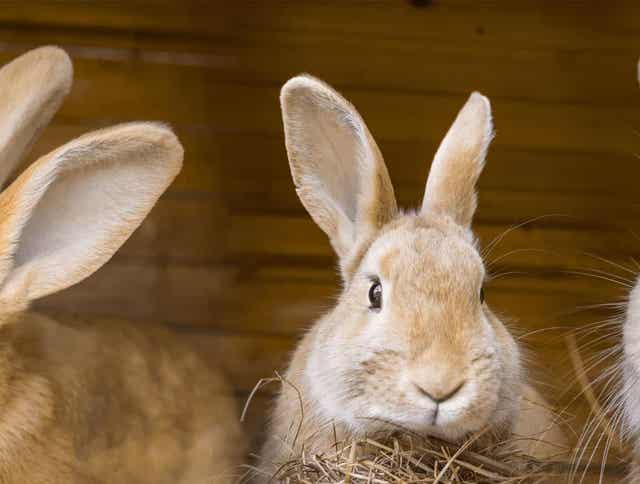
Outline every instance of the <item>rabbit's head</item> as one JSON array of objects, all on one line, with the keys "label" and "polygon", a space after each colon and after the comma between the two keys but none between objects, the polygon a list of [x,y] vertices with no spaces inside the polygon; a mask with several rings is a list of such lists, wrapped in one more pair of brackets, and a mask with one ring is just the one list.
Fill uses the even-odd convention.
[{"label": "rabbit's head", "polygon": [[339,258],[344,287],[337,306],[311,330],[312,341],[303,375],[313,399],[325,418],[337,419],[356,431],[372,431],[389,423],[455,440],[484,428],[508,430],[517,412],[521,386],[521,370],[518,346],[501,321],[489,310],[483,291],[485,268],[470,226],[476,206],[475,184],[481,172],[493,133],[489,100],[478,93],[472,94],[441,143],[432,164],[421,209],[405,214],[398,210],[385,163],[371,135],[355,108],[325,83],[306,75],[290,79],[282,89],[281,97],[287,150],[297,194],[313,219],[328,236]]},{"label": "rabbit's head", "polygon": [[[183,151],[175,135],[165,126],[149,123],[131,123],[93,132],[68,143],[34,162],[0,193],[0,316],[25,309],[31,301],[68,287],[86,278],[106,262],[139,225],[181,168]],[[53,116],[71,86],[72,66],[67,54],[55,47],[43,47],[27,53],[0,69],[0,184],[4,185],[16,169],[37,135]]]}]

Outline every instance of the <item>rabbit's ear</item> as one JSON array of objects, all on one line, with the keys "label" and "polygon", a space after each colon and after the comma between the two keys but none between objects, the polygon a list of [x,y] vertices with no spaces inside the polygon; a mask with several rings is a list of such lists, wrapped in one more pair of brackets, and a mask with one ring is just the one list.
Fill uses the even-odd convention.
[{"label": "rabbit's ear", "polygon": [[338,257],[347,257],[358,239],[368,237],[393,217],[397,210],[393,189],[381,154],[366,126],[356,110],[351,104],[326,84],[310,76],[298,76],[288,81],[282,89],[281,98],[286,144],[293,179],[298,196],[314,220],[329,237]]},{"label": "rabbit's ear", "polygon": [[487,98],[478,93],[473,93],[458,115],[439,147],[433,161],[426,186],[422,209],[423,213],[438,212],[448,214],[458,223],[464,226],[469,226],[476,208],[477,200],[475,185],[483,168],[488,148],[493,136],[493,129],[490,104]]},{"label": "rabbit's ear", "polygon": [[0,69],[0,186],[2,186],[11,175],[33,143],[42,129],[47,125],[60,106],[64,98],[71,88],[73,70],[71,61],[64,51],[55,47],[42,47],[26,53]]},{"label": "rabbit's ear", "polygon": [[71,142],[36,161],[11,184],[0,196],[0,305],[22,304],[68,287],[89,276],[107,261],[139,225],[181,169],[183,153],[182,146],[170,129],[162,125],[149,123],[131,123],[91,133]]}]

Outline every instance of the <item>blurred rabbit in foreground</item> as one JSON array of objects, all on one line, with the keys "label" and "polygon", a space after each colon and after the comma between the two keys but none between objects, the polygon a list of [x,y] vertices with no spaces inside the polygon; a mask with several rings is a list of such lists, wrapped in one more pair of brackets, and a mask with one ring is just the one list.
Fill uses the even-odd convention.
[{"label": "blurred rabbit in foreground", "polygon": [[[612,403],[621,405],[624,413],[625,433],[631,438],[634,447],[633,454],[633,462],[629,482],[640,483],[640,279],[638,279],[630,294],[623,329],[623,358],[622,365],[623,383],[621,392],[618,398],[614,399]],[[640,62],[637,73],[640,83]]]},{"label": "blurred rabbit in foreground", "polygon": [[[0,483],[197,483],[228,482],[243,447],[233,397],[219,370],[176,335],[159,328],[140,328],[118,323],[74,323],[27,312],[30,302],[78,283],[102,266],[136,229],[181,169],[184,149],[168,127],[152,123],[131,123],[93,132],[68,143],[30,165],[0,195]],[[69,57],[59,48],[45,47],[27,53],[0,70],[0,183],[5,183],[43,127],[48,123],[71,87],[72,67]]]}]

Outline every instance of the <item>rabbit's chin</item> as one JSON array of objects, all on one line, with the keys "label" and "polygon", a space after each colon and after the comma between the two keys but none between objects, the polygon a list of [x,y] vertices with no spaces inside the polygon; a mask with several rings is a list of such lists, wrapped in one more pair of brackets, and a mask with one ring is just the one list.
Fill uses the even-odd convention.
[{"label": "rabbit's chin", "polygon": [[425,415],[424,418],[418,418],[406,419],[397,422],[397,426],[422,435],[436,437],[451,442],[456,442],[464,440],[469,436],[479,431],[487,425],[487,421],[483,419],[473,419],[469,417],[452,417],[443,412],[440,412],[434,423],[433,413]]},{"label": "rabbit's chin", "polygon": [[414,408],[383,408],[371,403],[367,416],[358,415],[343,412],[340,418],[352,431],[355,435],[362,436],[380,432],[407,431],[426,436],[436,437],[451,442],[463,441],[471,435],[489,426],[495,426],[496,422],[491,421],[490,411],[486,408],[478,409],[462,408],[458,405],[438,409],[437,414],[435,407],[416,412]]}]

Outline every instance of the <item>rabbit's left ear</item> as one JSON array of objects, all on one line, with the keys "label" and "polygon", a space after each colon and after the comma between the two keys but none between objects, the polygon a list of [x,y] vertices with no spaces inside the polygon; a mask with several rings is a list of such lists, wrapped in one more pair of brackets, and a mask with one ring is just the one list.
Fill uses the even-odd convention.
[{"label": "rabbit's left ear", "polygon": [[73,72],[71,60],[62,49],[55,47],[42,47],[28,52],[14,60],[0,69],[0,187],[6,182],[36,139],[41,130],[48,124],[71,88]]},{"label": "rabbit's left ear", "polygon": [[290,79],[281,90],[281,102],[287,151],[292,175],[298,196],[313,219],[328,236],[336,252],[341,259],[348,258],[357,241],[368,238],[393,217],[397,210],[393,189],[382,155],[360,115],[350,103],[325,83],[310,76],[303,75]]},{"label": "rabbit's left ear", "polygon": [[477,204],[475,185],[483,169],[488,148],[493,137],[493,127],[489,100],[478,93],[473,93],[458,115],[439,147],[433,161],[427,183],[422,206],[422,213],[443,213],[451,216],[459,225],[470,226]]},{"label": "rabbit's left ear", "polygon": [[139,225],[181,169],[183,154],[182,146],[170,129],[162,125],[147,123],[131,123],[91,133],[69,143],[38,160],[20,175],[0,196],[0,304],[16,306],[66,288],[89,276],[107,261]]}]

